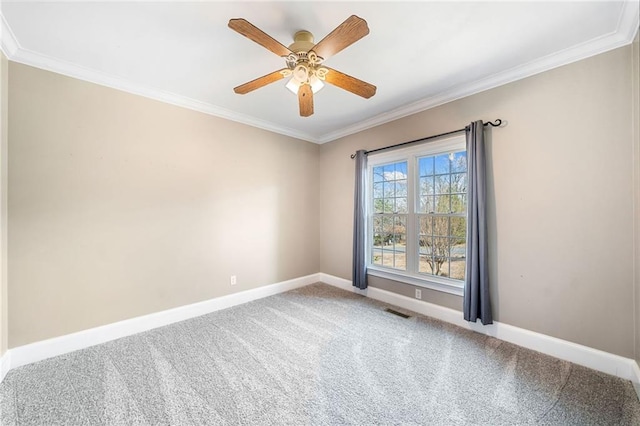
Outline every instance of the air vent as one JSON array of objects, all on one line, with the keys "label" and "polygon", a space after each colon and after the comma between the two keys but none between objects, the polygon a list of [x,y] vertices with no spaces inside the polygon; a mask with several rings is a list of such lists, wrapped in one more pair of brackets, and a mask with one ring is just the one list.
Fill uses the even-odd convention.
[{"label": "air vent", "polygon": [[389,308],[386,308],[385,311],[387,312],[403,318],[410,318],[410,315],[405,314]]}]

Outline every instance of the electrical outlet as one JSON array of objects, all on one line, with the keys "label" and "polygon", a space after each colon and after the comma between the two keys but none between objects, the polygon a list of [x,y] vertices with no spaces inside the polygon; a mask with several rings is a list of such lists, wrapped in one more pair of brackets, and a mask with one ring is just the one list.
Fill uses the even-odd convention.
[{"label": "electrical outlet", "polygon": [[230,278],[230,285],[234,286],[235,285],[237,284],[237,277],[234,275],[233,274]]},{"label": "electrical outlet", "polygon": [[415,298],[417,299],[421,299],[421,289],[415,289]]}]

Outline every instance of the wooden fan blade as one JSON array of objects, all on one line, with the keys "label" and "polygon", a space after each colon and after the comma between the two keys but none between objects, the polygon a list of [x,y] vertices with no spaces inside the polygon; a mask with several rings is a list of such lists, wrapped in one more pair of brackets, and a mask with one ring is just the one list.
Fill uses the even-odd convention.
[{"label": "wooden fan blade", "polygon": [[353,77],[336,70],[327,67],[323,67],[329,70],[325,77],[325,81],[330,84],[334,85],[355,94],[367,99],[375,95],[377,89],[376,86]]},{"label": "wooden fan blade", "polygon": [[313,107],[313,93],[310,84],[304,84],[299,87],[298,94],[299,103],[300,111],[300,116],[305,117],[311,116],[314,112]]},{"label": "wooden fan blade", "polygon": [[369,34],[369,29],[365,20],[355,15],[352,15],[312,48],[315,53],[326,60],[328,58],[332,56]]},{"label": "wooden fan blade", "polygon": [[285,76],[280,72],[284,70],[279,70],[258,78],[234,88],[234,92],[238,94],[245,94],[262,87],[282,79]]},{"label": "wooden fan blade", "polygon": [[267,34],[244,19],[230,19],[228,25],[231,29],[261,45],[267,49],[280,56],[286,56],[292,53],[292,51]]}]

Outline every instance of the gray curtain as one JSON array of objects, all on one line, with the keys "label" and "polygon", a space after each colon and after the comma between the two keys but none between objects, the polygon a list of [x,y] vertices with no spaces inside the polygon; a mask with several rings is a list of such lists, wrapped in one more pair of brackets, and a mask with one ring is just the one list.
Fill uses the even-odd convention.
[{"label": "gray curtain", "polygon": [[467,268],[465,282],[463,307],[465,320],[475,322],[479,318],[483,325],[492,324],[492,314],[490,302],[488,267],[488,253],[486,211],[486,174],[484,136],[484,127],[483,122],[479,120],[466,127],[467,160],[468,164],[468,204],[467,247],[466,254]]},{"label": "gray curtain", "polygon": [[353,268],[352,272],[353,286],[362,289],[367,288],[366,249],[366,205],[365,192],[366,186],[367,156],[365,150],[358,150],[355,156],[355,180],[354,213],[353,236]]}]

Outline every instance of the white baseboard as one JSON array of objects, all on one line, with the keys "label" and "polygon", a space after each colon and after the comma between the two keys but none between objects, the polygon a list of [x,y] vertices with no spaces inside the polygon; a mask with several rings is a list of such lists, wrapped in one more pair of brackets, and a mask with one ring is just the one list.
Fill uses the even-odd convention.
[{"label": "white baseboard", "polygon": [[351,281],[320,272],[320,281],[374,299],[400,307],[471,330],[564,360],[625,379],[640,384],[640,369],[635,360],[546,335],[499,322],[486,326],[465,321],[462,312],[373,287],[362,290],[353,287]]},{"label": "white baseboard", "polygon": [[10,368],[10,361],[11,355],[10,351],[6,351],[5,354],[0,357],[0,383],[1,383],[8,372]]},{"label": "white baseboard", "polygon": [[160,327],[245,303],[308,285],[319,281],[319,273],[306,276],[204,301],[126,320],[66,335],[45,340],[10,349],[2,359],[2,372],[28,364],[67,353]]},{"label": "white baseboard", "polygon": [[[640,380],[635,380],[637,381],[632,380],[634,388],[638,397],[638,398],[640,402]],[[634,368],[636,376],[636,377],[640,379],[640,369],[637,363],[636,362]]]},{"label": "white baseboard", "polygon": [[320,281],[330,285],[406,309],[521,346],[590,368],[610,374],[640,384],[640,368],[634,360],[517,327],[497,322],[488,326],[468,322],[463,319],[462,312],[372,287],[362,290],[353,287],[351,281],[323,273],[318,273],[189,305],[126,320],[10,349],[0,359],[0,383],[10,368],[16,368],[24,365],[160,327],[305,286]]}]

